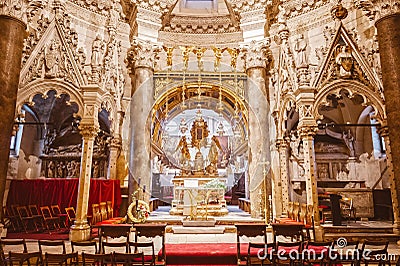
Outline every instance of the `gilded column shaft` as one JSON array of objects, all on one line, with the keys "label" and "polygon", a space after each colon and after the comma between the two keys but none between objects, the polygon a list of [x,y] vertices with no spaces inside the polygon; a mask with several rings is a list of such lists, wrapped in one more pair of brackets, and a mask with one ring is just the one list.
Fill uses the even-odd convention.
[{"label": "gilded column shaft", "polygon": [[95,126],[80,126],[82,137],[82,151],[81,162],[80,177],[79,181],[77,202],[76,219],[74,224],[71,228],[70,235],[70,240],[75,241],[90,240],[90,227],[88,224],[87,217],[89,197],[90,188],[91,172],[92,165],[93,149],[95,138],[97,134],[98,128]]},{"label": "gilded column shaft", "polygon": [[280,181],[281,185],[282,205],[282,214],[286,214],[287,213],[287,209],[289,198],[289,192],[288,188],[289,182],[288,178],[287,157],[287,143],[282,138],[278,143],[279,156],[280,166]]},{"label": "gilded column shaft", "polygon": [[[10,16],[0,15],[0,83],[1,92],[0,97],[0,109],[2,113],[2,118],[0,122],[0,198],[4,197],[5,186],[7,174],[10,147],[10,143],[14,120],[16,102],[21,66],[22,51],[26,25],[20,20]],[[3,213],[0,211],[0,220],[2,220]]]}]

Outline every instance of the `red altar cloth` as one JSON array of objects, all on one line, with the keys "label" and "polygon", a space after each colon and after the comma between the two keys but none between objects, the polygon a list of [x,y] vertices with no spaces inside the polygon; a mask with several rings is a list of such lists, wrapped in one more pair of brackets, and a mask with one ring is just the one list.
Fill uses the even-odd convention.
[{"label": "red altar cloth", "polygon": [[[77,197],[79,182],[79,178],[63,179],[52,179],[49,178],[45,179],[35,179],[11,180],[7,201],[7,206],[15,205],[24,206],[35,204],[39,206],[48,206],[58,204],[63,212],[66,207],[73,206],[76,210]],[[114,210],[114,216],[118,216],[119,207],[122,201],[121,195],[120,180],[107,180],[91,179],[89,194],[88,215],[91,215],[92,211],[91,204],[101,202],[112,201]]]}]

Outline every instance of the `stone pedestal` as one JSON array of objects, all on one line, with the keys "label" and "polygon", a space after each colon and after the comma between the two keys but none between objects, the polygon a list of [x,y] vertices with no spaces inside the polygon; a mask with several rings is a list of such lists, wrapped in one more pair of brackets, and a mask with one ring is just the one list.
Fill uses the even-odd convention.
[{"label": "stone pedestal", "polygon": [[[0,198],[3,199],[4,195],[7,173],[9,157],[11,135],[15,116],[15,109],[21,65],[22,52],[26,26],[25,23],[20,20],[10,16],[0,15],[0,70],[0,86],[1,90],[0,99],[0,108],[2,115],[0,122]],[[2,220],[3,216],[3,212],[0,212],[0,219]]]}]

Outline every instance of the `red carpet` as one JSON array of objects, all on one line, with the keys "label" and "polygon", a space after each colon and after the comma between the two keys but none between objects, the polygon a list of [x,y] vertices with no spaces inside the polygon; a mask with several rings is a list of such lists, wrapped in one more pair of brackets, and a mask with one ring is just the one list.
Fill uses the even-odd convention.
[{"label": "red carpet", "polygon": [[186,265],[184,266],[193,265],[209,265],[207,266],[216,265],[220,266],[223,265],[237,265],[237,249],[235,243],[194,243],[190,244],[165,244],[166,254],[166,260],[168,265]]},{"label": "red carpet", "polygon": [[11,232],[7,232],[6,239],[24,239],[45,240],[68,240],[69,238],[69,232],[68,230],[64,230],[62,231],[55,231],[50,234],[47,232],[28,233],[22,232],[15,233]]}]

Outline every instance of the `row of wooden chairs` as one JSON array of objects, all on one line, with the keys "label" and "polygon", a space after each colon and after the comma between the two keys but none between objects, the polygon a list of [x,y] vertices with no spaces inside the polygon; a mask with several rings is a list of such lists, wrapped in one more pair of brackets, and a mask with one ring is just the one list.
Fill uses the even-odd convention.
[{"label": "row of wooden chairs", "polygon": [[51,230],[57,230],[66,227],[65,218],[62,213],[58,205],[44,206],[39,207],[33,204],[26,206],[19,206],[13,205],[11,209],[7,206],[3,206],[3,211],[6,222],[6,227],[7,227],[16,232],[16,231],[23,230],[27,233],[29,231],[38,231],[42,229],[46,229],[50,233]]},{"label": "row of wooden chairs", "polygon": [[78,252],[65,254],[53,253],[45,253],[43,260],[43,256],[40,252],[22,253],[16,253],[10,251],[8,258],[8,266],[18,265],[20,266],[25,264],[30,265],[34,265],[39,266],[43,265],[47,266],[54,265],[62,266],[75,265],[75,266],[82,265],[102,265],[100,266],[109,265],[124,265],[129,266],[140,265],[144,266],[144,257],[143,253],[116,253],[116,252],[108,254],[89,254],[82,252],[81,259],[79,259]]},{"label": "row of wooden chairs", "polygon": [[349,241],[344,243],[342,238],[334,241],[319,242],[309,241],[286,242],[266,243],[255,243],[249,242],[246,254],[242,254],[238,259],[238,265],[328,265],[350,265],[354,266],[374,264],[383,265],[392,265],[388,253],[388,241],[364,241],[360,244],[359,241]]},{"label": "row of wooden chairs", "polygon": [[[89,241],[79,242],[71,241],[71,252],[67,253],[65,241],[61,240],[38,240],[38,246],[39,252],[37,253],[31,252],[36,255],[49,254],[51,261],[55,259],[51,254],[55,254],[54,250],[58,250],[57,254],[61,257],[61,253],[64,259],[72,259],[67,255],[84,253],[93,258],[100,254],[124,254],[134,254],[141,253],[142,257],[140,261],[145,265],[155,265],[155,264],[159,265],[163,262],[156,261],[156,258],[153,241],[141,242],[136,242],[127,240],[126,242],[104,242],[99,249],[96,241]],[[12,255],[10,252],[21,254],[25,254],[29,253],[27,248],[26,241],[22,239],[22,240],[0,240],[1,256],[2,265],[13,265],[9,263],[12,259]],[[144,256],[144,252],[149,253],[149,249],[152,254]],[[78,262],[78,259],[72,261]],[[45,263],[47,257],[45,255]],[[23,256],[18,259],[24,258]],[[112,261],[110,257],[110,261]]]}]

